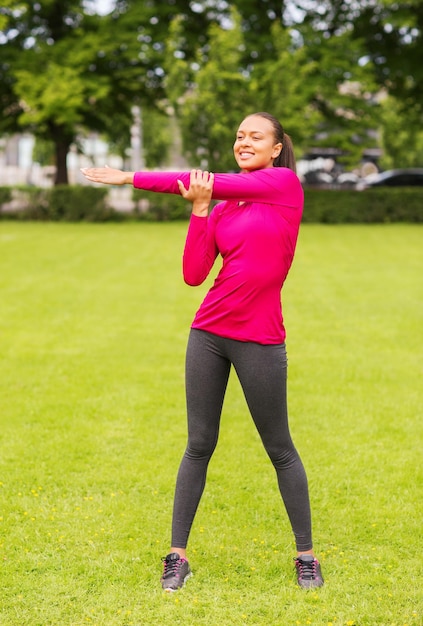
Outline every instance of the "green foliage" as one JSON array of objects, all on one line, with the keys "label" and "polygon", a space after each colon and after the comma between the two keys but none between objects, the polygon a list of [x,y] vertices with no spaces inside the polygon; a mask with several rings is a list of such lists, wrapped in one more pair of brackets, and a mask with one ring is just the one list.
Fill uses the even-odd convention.
[{"label": "green foliage", "polygon": [[423,75],[421,63],[421,51],[423,43],[423,3],[419,0],[411,0],[407,2],[397,2],[393,0],[383,0],[378,2],[365,4],[354,22],[352,36],[362,41],[362,47],[368,59],[372,61],[372,67],[377,83],[399,102],[404,104],[404,112],[411,107],[419,111],[420,127],[423,119]]},{"label": "green foliage", "polygon": [[133,215],[138,219],[144,221],[166,221],[185,220],[189,219],[192,205],[179,195],[172,195],[149,192],[142,191],[134,188],[132,196],[135,205],[135,209]]},{"label": "green foliage", "polygon": [[[232,10],[232,26],[226,29],[214,24],[210,25],[209,34],[210,44],[206,55],[198,51],[198,68],[194,77],[195,84],[178,107],[185,154],[191,163],[214,171],[226,171],[237,167],[233,157],[232,148],[236,130],[244,115],[254,110],[252,106],[253,100],[247,77],[243,74],[241,62],[244,45],[243,35],[239,26],[240,18],[237,12]],[[234,106],[234,99],[243,105]],[[240,107],[243,111],[240,118]]]},{"label": "green foliage", "polygon": [[240,14],[240,26],[244,35],[246,44],[243,50],[243,63],[245,67],[251,67],[266,60],[270,61],[275,60],[277,47],[273,38],[268,36],[274,26],[280,24],[286,24],[285,9],[286,3],[275,0],[232,0],[229,4]]},{"label": "green foliage", "polygon": [[[156,108],[143,107],[140,111],[140,118],[142,138],[142,148],[144,164],[149,169],[153,169],[163,167],[168,163],[170,151],[174,141],[172,131],[172,122],[160,106]],[[111,134],[104,135],[104,140],[108,143],[109,153],[120,155],[124,162],[129,162],[129,157],[131,153],[130,140],[128,128],[120,128],[121,132],[116,130]]]},{"label": "green foliage", "polygon": [[[190,219],[191,204],[178,195],[162,194],[133,189],[132,197],[135,207],[133,211],[124,213],[111,208],[107,188],[74,185],[49,188],[22,187],[13,190],[7,187],[0,189],[0,217],[24,220],[63,221],[87,221],[98,222],[135,220],[144,221],[177,221]],[[421,192],[419,188],[388,188],[369,189],[361,192],[345,190],[321,190],[306,188],[303,223],[326,223],[330,224],[353,223],[369,224],[374,223],[394,223],[398,222],[423,223],[423,213],[421,201]],[[13,199],[18,200],[21,208],[12,212],[2,209],[2,205]]]},{"label": "green foliage", "polygon": [[147,168],[152,169],[165,165],[169,159],[169,155],[174,139],[172,129],[171,121],[164,111],[158,109],[147,108],[143,110],[142,121],[142,126],[145,162]]},{"label": "green foliage", "polygon": [[405,103],[397,101],[395,98],[389,97],[382,101],[380,122],[381,144],[383,152],[380,162],[381,166],[385,169],[412,167],[421,167],[423,163],[423,133],[420,123],[420,113],[417,107],[413,107],[411,103],[407,110],[405,108]]},{"label": "green foliage", "polygon": [[42,166],[50,165],[54,165],[54,152],[55,154],[54,144],[52,140],[41,138],[43,137],[38,137],[35,142],[33,150],[32,157],[33,162],[38,163]]},{"label": "green foliage", "polygon": [[198,626],[419,626],[423,621],[422,558],[421,440],[423,436],[421,366],[423,284],[421,278],[423,254],[421,225],[343,226],[303,225],[295,260],[284,289],[283,302],[288,334],[290,426],[309,478],[315,545],[327,581],[324,588],[306,593],[296,587],[293,565],[294,544],[273,471],[252,422],[236,376],[232,371],[224,406],[219,444],[209,467],[208,483],[193,526],[188,555],[195,575],[181,592],[168,597],[160,589],[161,558],[168,550],[175,476],[186,441],[183,365],[188,328],[208,285],[193,289],[183,284],[180,265],[187,224],[65,224],[3,223],[0,229],[1,337],[0,364],[0,545],[1,625],[10,626],[161,626],[171,623]]},{"label": "green foliage", "polygon": [[50,63],[46,71],[38,76],[35,81],[33,71],[23,70],[16,71],[16,93],[24,104],[20,122],[23,127],[40,126],[44,127],[52,118],[58,126],[71,128],[81,122],[81,111],[85,98],[85,92],[84,85],[80,79],[78,70],[71,67],[65,67],[61,64]]},{"label": "green foliage", "polygon": [[381,223],[398,222],[423,223],[422,191],[418,188],[372,188],[361,192],[342,190],[327,190],[305,189],[305,200],[303,218],[303,222],[326,223],[332,224],[343,223]]},{"label": "green foliage", "polygon": [[10,10],[15,6],[15,0],[2,0],[2,6],[0,12],[0,32],[6,31],[8,27],[10,16]]},{"label": "green foliage", "polygon": [[19,201],[20,208],[12,213],[0,211],[2,217],[12,218],[22,220],[58,221],[71,222],[85,221],[90,222],[120,221],[125,217],[111,208],[107,203],[107,198],[108,189],[85,186],[74,186],[62,185],[51,188],[21,187],[15,190],[15,195]]},{"label": "green foliage", "polygon": [[[144,152],[149,167],[166,164],[176,116],[182,129],[184,152],[191,164],[223,171],[234,167],[231,151],[234,132],[246,113],[263,108],[279,117],[301,152],[320,147],[337,148],[344,163],[357,165],[365,147],[376,147],[375,129],[382,131],[386,162],[402,161],[397,152],[407,137],[421,136],[423,82],[419,58],[422,40],[423,4],[417,0],[405,4],[387,0],[362,3],[304,0],[282,4],[272,0],[234,0],[230,2],[185,2],[178,0],[140,2],[119,0],[109,15],[96,15],[92,3],[75,0],[40,2],[5,0],[0,8],[0,23],[3,32],[0,41],[0,134],[27,131],[55,144],[56,183],[67,183],[66,156],[71,145],[86,133],[96,132],[107,138],[121,156],[128,155],[133,106],[140,106],[146,121]],[[393,122],[386,112],[381,114],[377,96],[382,91],[389,94],[403,124]],[[421,148],[419,138],[408,156],[407,162],[420,160]],[[165,115],[171,115],[170,125],[158,121]],[[399,128],[395,137],[391,128]]]},{"label": "green foliage", "polygon": [[295,47],[292,40],[292,32],[278,23],[273,23],[269,39],[274,51],[274,58],[255,64],[251,77],[251,88],[256,111],[268,111],[279,119],[287,133],[291,136],[298,155],[310,146],[311,137],[322,121],[322,116],[313,103],[314,84],[312,79],[318,70],[317,63],[308,57],[304,47]]},{"label": "green foliage", "polygon": [[[145,44],[141,55],[139,41],[133,26],[136,22],[147,40],[153,39],[151,16],[143,15],[140,23],[137,4],[126,8],[120,4],[115,13],[107,17],[88,14],[82,2],[55,2],[37,3],[20,2],[12,3],[8,15],[8,28],[1,46],[3,55],[0,65],[0,77],[4,86],[1,102],[3,115],[0,119],[0,131],[15,132],[26,129],[55,143],[57,168],[56,183],[67,183],[66,155],[70,145],[85,131],[95,131],[109,135],[113,143],[129,146],[129,133],[132,122],[132,108],[135,103],[146,102],[146,108],[155,109],[154,98],[162,94],[160,80],[155,80],[150,66],[157,64],[158,53],[154,46]],[[14,36],[15,31],[19,31],[20,36]]]},{"label": "green foliage", "polygon": [[[193,73],[189,94],[184,99],[176,76],[189,77],[189,63],[180,59],[175,60],[174,69],[170,69],[171,97],[178,102],[177,109],[183,130],[185,152],[191,163],[197,164],[199,156],[204,156],[203,166],[217,170],[232,169],[233,161],[230,152],[233,134],[242,118],[251,111],[266,110],[277,116],[292,137],[300,153],[314,147],[333,147],[337,149],[343,162],[356,165],[360,161],[364,148],[375,145],[375,140],[370,131],[377,126],[377,106],[372,96],[377,88],[370,65],[358,63],[363,52],[359,41],[351,41],[349,30],[334,30],[330,38],[300,25],[287,29],[276,18],[274,13],[262,49],[266,48],[266,53],[256,55],[255,61],[245,65],[246,50],[251,52],[251,43],[246,32],[245,9],[233,9],[231,27],[212,25],[208,31],[209,45],[205,53],[201,47],[198,57],[198,70]],[[181,37],[180,23],[173,31],[175,48]]]},{"label": "green foliage", "polygon": [[12,199],[12,188],[10,187],[0,187],[0,215],[1,213],[1,209],[4,204],[9,203]]},{"label": "green foliage", "polygon": [[186,93],[187,88],[192,82],[193,71],[183,51],[184,49],[186,33],[183,16],[179,15],[172,20],[169,26],[169,33],[166,42],[163,66],[166,73],[164,84],[167,98],[171,106],[177,111],[180,103],[183,99]]},{"label": "green foliage", "polygon": [[349,31],[334,32],[326,41],[323,34],[313,33],[302,51],[303,56],[313,60],[314,73],[308,72],[306,79],[309,107],[315,111],[314,121],[316,122],[309,135],[303,135],[305,143],[309,148],[318,147],[336,148],[339,152],[339,161],[353,166],[360,162],[365,147],[375,147],[375,139],[371,133],[378,125],[378,106],[373,97],[377,89],[370,67],[360,65],[359,60],[362,54],[362,49],[359,42],[351,41]]}]

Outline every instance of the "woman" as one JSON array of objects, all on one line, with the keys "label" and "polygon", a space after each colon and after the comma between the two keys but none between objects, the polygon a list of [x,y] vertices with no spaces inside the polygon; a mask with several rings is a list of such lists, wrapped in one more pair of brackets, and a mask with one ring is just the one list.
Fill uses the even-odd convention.
[{"label": "woman", "polygon": [[[217,444],[222,407],[230,370],[233,365],[239,379],[251,414],[267,453],[275,468],[280,491],[294,534],[297,551],[295,561],[298,583],[303,589],[323,586],[320,564],[313,554],[310,507],[306,474],[289,432],[286,392],[287,363],[280,293],[294,256],[303,207],[303,190],[295,172],[295,160],[291,141],[276,118],[262,111],[246,117],[239,126],[233,148],[235,159],[242,172],[234,174],[211,174],[197,170],[190,173],[126,172],[104,168],[83,169],[83,173],[90,181],[114,184],[128,183],[145,190],[179,194],[194,203],[183,255],[183,276],[188,285],[199,285],[206,279],[219,253],[223,260],[222,268],[196,314],[190,332],[186,357],[186,393],[188,420],[188,444],[178,472],[175,494],[170,552],[165,558],[161,584],[166,591],[177,591],[191,574],[186,551],[189,534],[205,484],[208,464]],[[223,200],[207,215],[211,198]]]}]

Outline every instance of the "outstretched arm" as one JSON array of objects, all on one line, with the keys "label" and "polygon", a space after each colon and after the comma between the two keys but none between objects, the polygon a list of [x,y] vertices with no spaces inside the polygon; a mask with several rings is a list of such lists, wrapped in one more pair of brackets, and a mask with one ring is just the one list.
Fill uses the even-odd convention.
[{"label": "outstretched arm", "polygon": [[[200,217],[207,216],[213,190],[214,174],[206,171],[198,170],[191,170],[189,177],[189,189],[186,188],[183,181],[179,179],[176,180],[177,186],[182,197],[193,203],[192,208],[192,214]],[[91,181],[97,183],[117,185],[132,184],[134,183],[135,172],[128,172],[106,166],[101,168],[81,168],[81,171],[86,178]],[[183,173],[182,176],[186,184],[188,173]],[[175,188],[174,192],[177,193]]]},{"label": "outstretched arm", "polygon": [[135,172],[127,172],[106,166],[102,168],[81,168],[82,174],[89,180],[97,183],[117,185],[133,184]]},{"label": "outstretched arm", "polygon": [[[248,202],[261,202],[273,204],[286,204],[287,206],[298,207],[302,205],[303,195],[301,184],[295,173],[290,169],[278,167],[271,167],[259,170],[248,173],[214,173],[212,198],[216,200],[232,200]],[[134,187],[150,191],[180,195],[180,189],[178,185],[178,180],[182,181],[185,187],[189,186],[190,172],[165,172],[144,171],[135,173],[133,181]]]},{"label": "outstretched arm", "polygon": [[[263,202],[273,204],[285,204],[295,209],[302,208],[303,200],[303,191],[299,180],[294,172],[290,169],[277,167],[272,167],[247,173],[218,173],[214,175],[213,184],[212,198],[218,200],[233,200],[249,202]],[[184,187],[188,187],[190,179],[190,172],[147,171],[139,172],[125,172],[111,168],[85,168],[81,170],[85,177],[92,182],[117,185],[130,184],[137,188],[155,192],[181,195],[180,180]]]}]

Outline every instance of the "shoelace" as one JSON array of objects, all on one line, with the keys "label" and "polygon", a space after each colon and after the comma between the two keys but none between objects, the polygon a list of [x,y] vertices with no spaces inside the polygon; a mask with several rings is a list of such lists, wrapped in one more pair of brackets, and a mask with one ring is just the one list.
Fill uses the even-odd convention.
[{"label": "shoelace", "polygon": [[164,568],[163,579],[175,576],[177,573],[183,562],[183,559],[169,559],[165,557],[162,559],[164,564]]},{"label": "shoelace", "polygon": [[300,579],[310,580],[315,578],[316,568],[316,560],[310,561],[302,561],[301,559],[297,559],[297,565],[300,571]]}]

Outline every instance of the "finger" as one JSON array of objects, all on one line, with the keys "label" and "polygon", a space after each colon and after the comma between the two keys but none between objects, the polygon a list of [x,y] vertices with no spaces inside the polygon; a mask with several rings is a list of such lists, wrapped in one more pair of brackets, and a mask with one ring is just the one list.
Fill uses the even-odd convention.
[{"label": "finger", "polygon": [[199,177],[201,174],[201,170],[193,169],[190,173],[190,185],[194,184],[198,181]]},{"label": "finger", "polygon": [[183,197],[188,193],[188,191],[185,187],[182,181],[178,179],[177,182],[180,192]]}]

